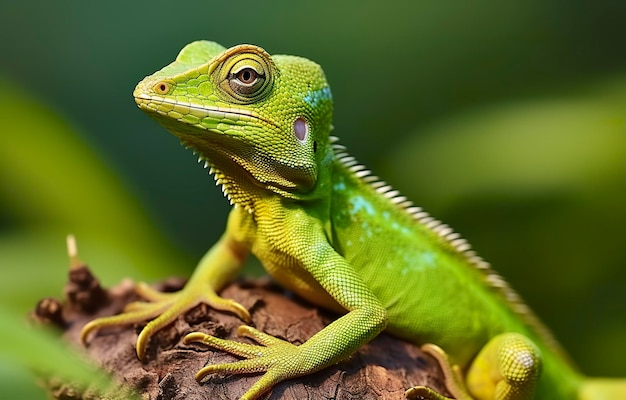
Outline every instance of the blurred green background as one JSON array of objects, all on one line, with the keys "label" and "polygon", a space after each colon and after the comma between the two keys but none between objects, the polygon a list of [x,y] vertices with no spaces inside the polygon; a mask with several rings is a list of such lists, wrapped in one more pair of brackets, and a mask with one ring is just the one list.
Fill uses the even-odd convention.
[{"label": "blurred green background", "polygon": [[6,1],[0,4],[0,344],[0,384],[8,398],[44,398],[27,370],[76,369],[77,362],[58,355],[58,346],[48,336],[24,333],[24,314],[43,296],[61,296],[67,263],[63,238],[70,232],[77,234],[80,254],[109,286],[125,277],[154,280],[171,274],[189,275],[195,262],[221,233],[229,207],[214,183],[177,140],[136,109],[130,93],[137,81],[172,61],[183,45],[195,39],[212,39],[226,46],[247,42],[258,44],[270,52],[307,56],[323,65],[335,97],[335,132],[353,155],[418,204],[462,233],[514,286],[554,331],[584,372],[595,375],[626,376],[626,56],[626,1],[388,1],[267,1],[263,2],[159,1],[144,2]]}]

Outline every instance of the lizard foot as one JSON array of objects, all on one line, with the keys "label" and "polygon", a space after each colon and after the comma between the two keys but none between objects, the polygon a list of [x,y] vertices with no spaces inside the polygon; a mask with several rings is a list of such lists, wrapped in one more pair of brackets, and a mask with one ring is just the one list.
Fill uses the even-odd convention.
[{"label": "lizard foot", "polygon": [[310,358],[302,350],[302,346],[298,346],[259,331],[249,326],[240,326],[237,332],[239,336],[250,338],[261,345],[249,344],[222,339],[199,332],[194,332],[185,336],[182,343],[202,343],[221,350],[244,358],[243,360],[227,363],[209,365],[196,372],[196,380],[200,381],[206,376],[213,373],[242,374],[264,372],[263,376],[240,398],[244,400],[251,400],[259,397],[277,383],[282,381],[313,372],[315,369],[307,365]]},{"label": "lizard foot", "polygon": [[409,389],[405,392],[406,399],[441,400],[450,400],[454,399],[461,400],[472,400],[465,386],[461,371],[458,366],[451,363],[446,353],[439,347],[433,344],[424,344],[421,348],[425,353],[431,356],[438,362],[443,374],[446,387],[453,397],[452,399],[444,396],[425,386],[416,386]]},{"label": "lizard foot", "polygon": [[95,319],[86,324],[81,331],[80,340],[86,344],[91,333],[102,328],[137,323],[152,319],[143,329],[137,338],[136,351],[139,359],[144,359],[147,344],[151,336],[189,310],[201,303],[205,303],[215,309],[232,312],[244,321],[249,322],[251,318],[249,312],[240,304],[232,300],[219,297],[211,287],[203,282],[191,280],[181,291],[173,293],[163,293],[153,289],[144,283],[139,283],[136,288],[136,292],[148,301],[133,302],[125,307],[123,314]]},{"label": "lizard foot", "polygon": [[415,386],[405,391],[405,395],[407,399],[424,400],[455,400],[444,396],[436,392],[430,388],[425,386]]}]

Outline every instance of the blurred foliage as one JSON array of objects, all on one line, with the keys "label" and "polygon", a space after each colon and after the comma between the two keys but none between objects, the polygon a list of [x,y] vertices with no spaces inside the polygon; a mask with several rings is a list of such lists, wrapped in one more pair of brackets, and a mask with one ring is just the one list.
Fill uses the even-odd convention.
[{"label": "blurred foliage", "polygon": [[[81,255],[109,285],[125,276],[151,280],[171,273],[188,274],[203,251],[215,241],[223,228],[228,207],[202,168],[164,131],[135,108],[130,94],[137,80],[170,62],[184,44],[199,38],[215,40],[226,46],[247,42],[261,45],[272,53],[300,54],[321,63],[326,71],[335,99],[335,132],[353,155],[432,213],[459,230],[514,285],[563,340],[585,372],[601,375],[626,375],[624,337],[626,254],[622,242],[626,235],[626,179],[624,129],[626,54],[621,45],[626,34],[626,2],[504,1],[393,1],[293,2],[285,0],[260,2],[156,1],[149,2],[9,1],[0,3],[0,121],[0,302],[12,312],[0,321],[2,332],[23,330],[17,319],[42,296],[60,295],[66,262],[63,241],[69,231],[77,234]],[[24,379],[16,379],[16,358],[4,356],[12,342],[1,340],[0,384],[22,391]],[[26,351],[26,341],[20,341],[12,349]],[[33,359],[25,355],[21,363],[31,368]]]},{"label": "blurred foliage", "polygon": [[601,365],[604,373],[617,375],[624,372],[622,339],[626,336],[626,254],[624,247],[626,226],[626,78],[617,78],[583,86],[578,91],[552,97],[499,104],[449,118],[422,129],[397,145],[383,171],[402,192],[437,217],[442,216],[467,238],[481,254],[509,279],[530,304],[549,324],[586,372],[590,366]]},{"label": "blurred foliage", "polygon": [[45,329],[34,330],[21,321],[22,317],[17,316],[14,311],[8,309],[4,304],[0,306],[0,324],[4,327],[12,327],[13,329],[5,330],[0,338],[2,339],[0,358],[0,380],[3,386],[3,398],[10,399],[26,399],[49,398],[44,395],[42,389],[33,385],[33,372],[37,375],[41,381],[60,383],[72,382],[72,389],[78,389],[87,390],[91,393],[106,393],[107,389],[115,389],[115,385],[108,376],[96,366],[88,362],[74,349],[61,345],[56,334]]},{"label": "blurred foliage", "polygon": [[105,284],[111,284],[126,276],[151,280],[176,271],[174,267],[192,261],[171,246],[116,177],[70,127],[48,109],[24,94],[20,88],[0,80],[0,117],[3,122],[3,133],[0,137],[0,198],[3,225],[0,234],[0,263],[2,274],[0,282],[0,385],[7,389],[8,398],[36,398],[44,395],[33,386],[33,379],[24,368],[86,384],[102,379],[84,361],[69,356],[70,351],[48,335],[25,325],[26,316],[38,299],[50,296],[61,298],[68,264],[64,248],[64,236],[73,231],[80,239],[79,246]]}]

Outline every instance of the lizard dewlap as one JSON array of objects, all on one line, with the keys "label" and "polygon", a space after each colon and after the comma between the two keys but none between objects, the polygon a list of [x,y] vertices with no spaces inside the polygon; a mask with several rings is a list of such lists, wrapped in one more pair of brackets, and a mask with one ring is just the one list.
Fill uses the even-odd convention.
[{"label": "lizard dewlap", "polygon": [[[312,373],[343,360],[384,330],[419,344],[445,368],[447,386],[456,399],[563,399],[626,399],[626,380],[586,379],[574,368],[550,334],[518,296],[469,246],[459,235],[418,208],[355,161],[331,135],[333,106],[331,91],[320,65],[298,56],[270,55],[258,46],[240,45],[227,49],[213,42],[197,41],[184,47],[174,62],[141,81],[133,93],[138,106],[199,155],[233,205],[223,236],[205,255],[183,290],[165,295],[140,284],[137,291],[147,302],[122,314],[94,320],[84,327],[81,338],[102,327],[150,320],[137,339],[137,355],[143,357],[151,335],[200,303],[235,314],[248,323],[251,315],[243,306],[216,293],[238,274],[246,256],[252,252],[277,282],[313,303],[341,313],[340,317],[299,346],[243,325],[239,330],[240,335],[253,339],[258,345],[228,341],[201,333],[189,333],[184,342],[201,342],[241,357],[241,361],[207,366],[196,373],[198,379],[215,372],[259,374],[259,379],[241,398],[254,400],[283,380]],[[427,387],[407,388],[407,398],[445,399]]]}]

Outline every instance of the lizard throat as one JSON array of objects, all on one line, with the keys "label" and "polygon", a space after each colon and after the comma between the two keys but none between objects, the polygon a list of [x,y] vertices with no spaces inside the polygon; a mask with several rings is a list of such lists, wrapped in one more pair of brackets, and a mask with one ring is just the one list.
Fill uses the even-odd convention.
[{"label": "lizard throat", "polygon": [[[236,205],[242,207],[248,211],[253,212],[255,202],[271,192],[279,195],[282,197],[297,200],[302,199],[303,196],[295,192],[293,186],[283,185],[278,182],[262,182],[256,179],[254,173],[250,171],[228,154],[219,151],[219,159],[228,163],[231,165],[222,165],[223,162],[216,163],[211,157],[207,157],[205,151],[198,148],[193,144],[181,138],[181,144],[186,148],[192,150],[194,154],[198,156],[198,163],[202,164],[204,168],[209,170],[209,174],[213,176],[217,186],[220,186],[223,194],[228,200],[231,205]],[[236,171],[234,175],[222,171]]]}]

